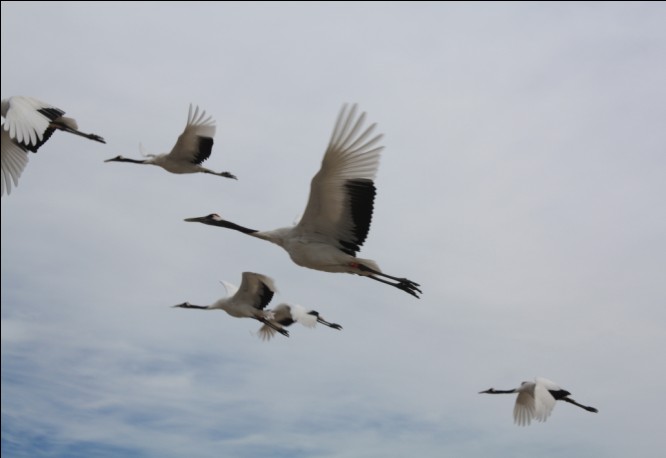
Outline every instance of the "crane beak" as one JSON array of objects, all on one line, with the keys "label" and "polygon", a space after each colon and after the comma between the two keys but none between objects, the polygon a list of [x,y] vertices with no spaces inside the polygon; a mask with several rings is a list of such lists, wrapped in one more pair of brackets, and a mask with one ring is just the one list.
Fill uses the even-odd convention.
[{"label": "crane beak", "polygon": [[122,156],[116,156],[116,157],[108,159],[104,161],[105,163],[108,162],[117,161],[117,160],[122,158]]},{"label": "crane beak", "polygon": [[191,218],[188,218],[184,219],[184,221],[189,222],[201,222],[205,221],[207,217],[195,217]]}]

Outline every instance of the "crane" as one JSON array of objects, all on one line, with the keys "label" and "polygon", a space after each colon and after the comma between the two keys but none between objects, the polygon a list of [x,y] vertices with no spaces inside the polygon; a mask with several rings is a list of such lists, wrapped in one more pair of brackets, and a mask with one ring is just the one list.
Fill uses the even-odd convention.
[{"label": "crane", "polygon": [[[324,325],[337,330],[341,330],[342,326],[338,324],[327,322],[316,310],[308,310],[299,305],[291,305],[283,303],[271,310],[273,317],[270,321],[278,324],[283,327],[287,327],[296,322],[310,328],[315,327],[318,322]],[[270,340],[275,334],[275,330],[265,323],[257,332],[262,340]]]},{"label": "crane", "polygon": [[534,382],[528,381],[522,382],[520,387],[509,390],[496,390],[492,388],[478,393],[499,394],[505,394],[518,393],[513,414],[515,423],[521,426],[529,425],[532,419],[543,422],[549,417],[554,407],[557,400],[564,401],[594,413],[599,412],[596,408],[583,405],[569,397],[571,393],[561,388],[555,383],[542,377],[537,377]]},{"label": "crane", "polygon": [[169,153],[159,154],[149,154],[144,151],[141,144],[140,149],[145,158],[141,160],[126,158],[120,155],[103,162],[124,162],[140,164],[148,164],[161,167],[169,172],[177,174],[200,173],[210,174],[233,179],[238,178],[229,172],[216,172],[200,165],[211,156],[216,128],[215,122],[211,116],[206,117],[206,112],[197,106],[194,110],[190,103],[187,122],[184,130]]},{"label": "crane", "polygon": [[[223,310],[232,317],[241,318],[250,318],[255,319],[261,322],[265,325],[285,336],[289,338],[289,333],[277,324],[272,322],[273,315],[265,309],[272,299],[276,290],[274,282],[271,278],[261,274],[250,272],[243,272],[241,285],[237,290],[231,285],[233,294],[229,297],[221,298],[211,305],[205,306],[194,305],[188,302],[178,304],[172,307],[179,308],[206,310],[214,310],[218,309]],[[230,284],[225,283],[225,286]]]},{"label": "crane", "polygon": [[98,135],[85,133],[78,130],[78,126],[75,120],[64,116],[64,111],[51,105],[31,97],[19,96],[14,96],[0,101],[0,113],[5,120],[2,124],[0,136],[0,165],[1,195],[11,194],[12,184],[17,188],[19,179],[29,161],[28,152],[36,153],[41,146],[49,139],[57,129],[90,139],[102,143],[106,143],[104,139]]},{"label": "crane", "polygon": [[364,276],[400,289],[417,298],[421,291],[417,282],[383,273],[375,261],[355,257],[367,236],[370,227],[376,190],[374,181],[383,147],[378,145],[383,135],[371,136],[376,125],[372,124],[367,129],[363,128],[365,113],[357,117],[357,106],[353,105],[350,110],[345,104],[338,117],[320,169],[311,181],[309,199],[302,217],[296,225],[269,231],[251,229],[226,220],[216,213],[201,217],[187,218],[186,222],[196,222],[231,229],[281,246],[297,265],[321,271],[349,273]]}]

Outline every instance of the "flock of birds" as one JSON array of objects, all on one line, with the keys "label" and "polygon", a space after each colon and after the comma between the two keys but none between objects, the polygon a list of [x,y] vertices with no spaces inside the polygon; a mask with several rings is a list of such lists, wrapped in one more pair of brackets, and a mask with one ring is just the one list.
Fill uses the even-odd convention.
[{"label": "flock of birds", "polygon": [[288,337],[289,333],[285,328],[296,322],[308,327],[313,327],[320,323],[337,330],[343,329],[339,324],[329,322],[323,319],[317,311],[306,309],[299,305],[281,304],[271,310],[264,309],[272,299],[276,291],[273,279],[261,274],[250,272],[243,272],[241,286],[237,287],[227,282],[222,281],[230,297],[222,298],[210,305],[204,306],[194,305],[188,302],[176,305],[173,307],[204,310],[213,310],[218,309],[226,311],[231,316],[241,318],[252,318],[264,323],[258,332],[259,337],[265,340],[270,340],[276,332]]},{"label": "flock of birds", "polygon": [[[356,257],[367,237],[371,222],[376,191],[374,180],[378,169],[382,134],[373,134],[376,124],[364,128],[365,113],[358,114],[356,105],[349,107],[345,105],[339,114],[320,169],[312,179],[309,198],[302,219],[293,226],[263,231],[248,228],[226,220],[216,213],[184,220],[233,230],[280,245],[297,265],[321,271],[357,274],[397,288],[417,298],[422,292],[417,282],[383,273],[375,261]],[[0,109],[4,121],[1,128],[1,184],[2,196],[18,186],[18,181],[28,162],[29,152],[36,153],[57,129],[103,143],[104,139],[98,135],[81,132],[75,120],[65,116],[63,110],[30,97],[15,96],[1,101]],[[261,339],[268,340],[278,333],[288,337],[289,333],[285,328],[297,322],[310,328],[319,323],[337,330],[342,330],[341,325],[324,320],[318,312],[297,305],[281,304],[271,310],[266,308],[277,291],[273,279],[259,273],[243,272],[240,288],[223,281],[229,295],[206,307],[184,302],[173,307],[206,310],[223,310],[232,317],[254,319],[263,324],[257,333]],[[190,105],[186,126],[171,151],[165,154],[148,154],[140,147],[145,159],[131,159],[118,156],[105,161],[155,165],[175,174],[204,173],[236,179],[230,172],[216,172],[200,165],[211,156],[216,129],[215,121],[203,111]],[[508,390],[489,389],[480,393],[496,394],[518,393],[514,409],[514,422],[519,425],[528,425],[532,420],[546,421],[558,399],[596,413],[595,408],[580,404],[569,397],[570,393],[547,379],[537,377],[534,382],[523,382],[519,388]]]}]

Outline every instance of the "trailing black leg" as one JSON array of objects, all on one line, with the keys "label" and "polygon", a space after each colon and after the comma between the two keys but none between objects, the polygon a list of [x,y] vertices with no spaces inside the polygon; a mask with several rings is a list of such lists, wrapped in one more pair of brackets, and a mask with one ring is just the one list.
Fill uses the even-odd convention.
[{"label": "trailing black leg", "polygon": [[392,286],[402,290],[415,297],[419,298],[416,292],[421,293],[419,289],[407,283],[394,283],[377,277],[373,275],[367,275],[367,277],[372,279]]},{"label": "trailing black leg", "polygon": [[287,337],[289,337],[289,332],[286,330],[276,325],[270,321],[264,318],[257,318],[257,320],[268,326],[274,330]]},{"label": "trailing black leg", "polygon": [[[417,283],[405,278],[395,277],[376,270],[359,263],[357,266],[359,270],[373,274],[368,276],[378,281],[391,285],[408,293],[418,298],[417,292],[423,294],[419,287],[420,285]],[[377,276],[388,278],[397,282],[396,284],[379,278]]]}]

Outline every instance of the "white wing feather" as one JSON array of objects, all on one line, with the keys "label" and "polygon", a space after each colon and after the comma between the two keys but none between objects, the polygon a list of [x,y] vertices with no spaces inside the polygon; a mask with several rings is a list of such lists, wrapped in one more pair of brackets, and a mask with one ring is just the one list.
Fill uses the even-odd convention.
[{"label": "white wing feather", "polygon": [[529,382],[522,385],[516,400],[513,414],[514,418],[514,422],[520,426],[524,426],[529,425],[535,413],[534,384],[533,382]]},{"label": "white wing feather", "polygon": [[228,296],[231,296],[235,295],[239,288],[235,285],[231,283],[221,280],[220,282],[224,287],[226,291]]},{"label": "white wing feather", "polygon": [[266,285],[271,291],[276,292],[276,289],[273,280],[267,276],[256,273],[248,272],[243,272],[242,277],[242,281],[238,291],[234,294],[233,298],[235,302],[242,303],[253,304],[257,305],[261,286],[262,283]]},{"label": "white wing feather", "polygon": [[4,195],[6,189],[8,196],[11,192],[12,182],[17,188],[19,179],[28,162],[28,152],[10,138],[10,134],[5,130],[3,125],[0,135],[0,150],[1,154],[0,167],[1,168],[0,179],[1,195]]},{"label": "white wing feather", "polygon": [[261,327],[258,331],[258,335],[261,340],[266,341],[271,340],[275,334],[278,332],[273,329],[267,325],[263,324]]},{"label": "white wing feather", "polygon": [[534,392],[535,405],[534,418],[541,422],[546,421],[552,412],[556,403],[556,399],[551,394],[549,390],[559,391],[560,387],[555,383],[543,378],[536,378],[536,386]]},{"label": "white wing feather", "polygon": [[381,134],[372,136],[376,123],[363,130],[365,112],[356,117],[357,106],[353,105],[349,111],[345,104],[339,115],[319,171],[312,179],[309,199],[302,217],[297,226],[308,232],[321,234],[336,240],[351,238],[354,228],[348,211],[346,191],[344,187],[347,180],[356,179],[374,180],[379,164],[380,154],[384,147],[377,145],[382,138]]},{"label": "white wing feather", "polygon": [[142,142],[139,143],[139,148],[140,154],[144,157],[149,158],[153,158],[158,156],[155,154],[149,153],[147,149],[144,146]]},{"label": "white wing feather", "polygon": [[531,396],[521,392],[518,396],[514,409],[513,415],[514,417],[514,422],[520,426],[524,426],[529,425],[534,415],[534,401]]},{"label": "white wing feather", "polygon": [[192,160],[197,152],[199,137],[205,137],[214,138],[216,131],[216,127],[215,122],[211,116],[206,117],[205,109],[200,111],[198,105],[193,112],[192,105],[190,104],[188,115],[188,120],[185,128],[183,132],[179,137],[176,143],[169,154],[169,157],[175,160],[187,161],[188,162]]},{"label": "white wing feather", "polygon": [[62,112],[62,110],[33,98],[20,96],[15,96],[8,99],[8,108],[5,114],[5,120],[4,130],[8,131],[10,137],[19,143],[27,145],[35,145],[41,140],[51,121],[50,119],[39,112],[40,109],[49,108],[58,110]]}]

